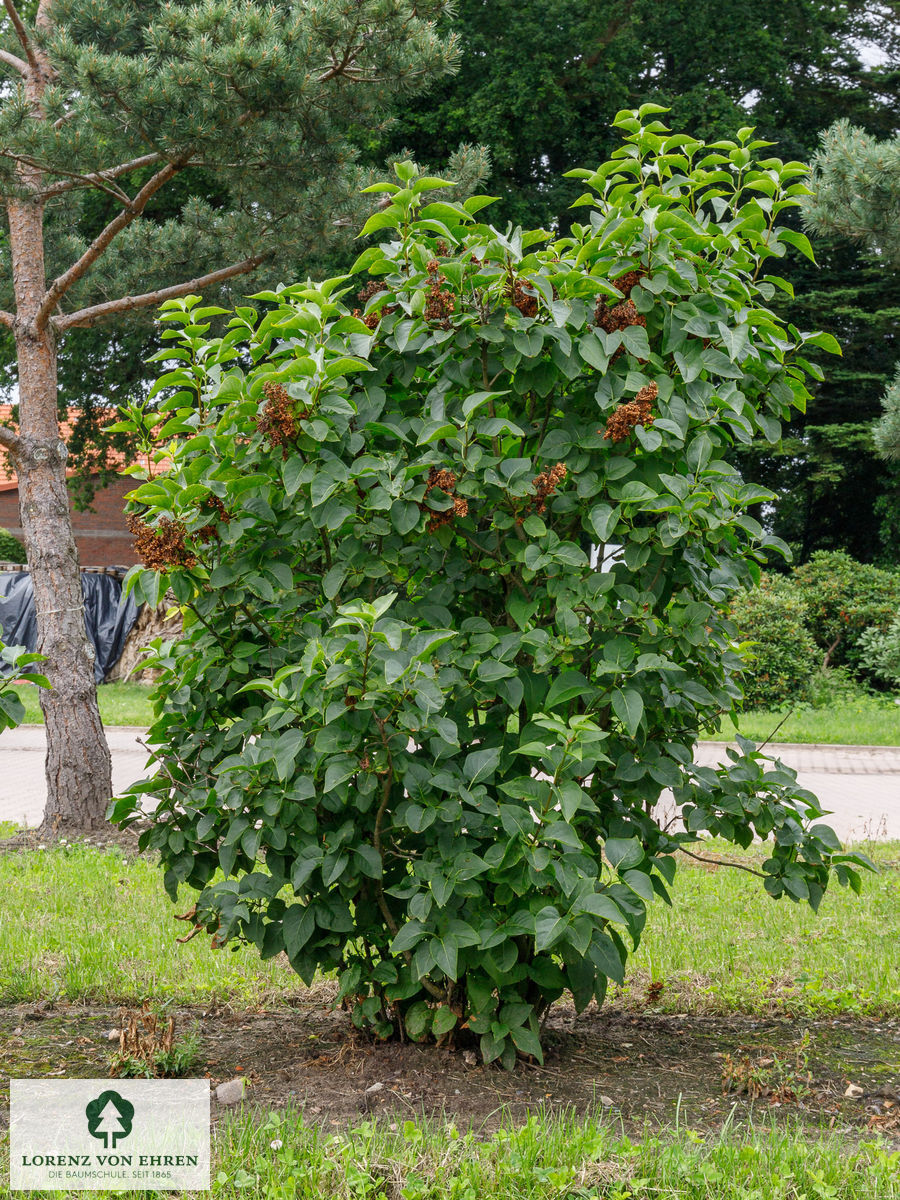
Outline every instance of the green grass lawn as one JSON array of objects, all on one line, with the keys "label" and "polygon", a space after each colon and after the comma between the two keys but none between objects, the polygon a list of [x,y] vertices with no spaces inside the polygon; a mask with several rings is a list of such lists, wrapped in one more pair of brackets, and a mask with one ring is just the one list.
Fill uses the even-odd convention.
[{"label": "green grass lawn", "polygon": [[[124,682],[115,682],[98,686],[98,699],[101,717],[105,725],[112,726],[119,725],[148,726],[152,719],[149,695],[151,689],[149,685]],[[18,684],[15,689],[26,708],[25,723],[43,724],[43,717],[38,698],[39,689],[29,684]]]},{"label": "green grass lawn", "polygon": [[[336,1128],[291,1109],[273,1112],[252,1108],[225,1118],[213,1133],[212,1196],[217,1200],[626,1200],[884,1200],[900,1200],[900,1148],[886,1137],[860,1129],[852,1136],[772,1121],[762,1105],[755,1125],[703,1131],[676,1125],[627,1136],[616,1114],[584,1118],[541,1111],[496,1130],[469,1129],[465,1120],[424,1120],[413,1111],[393,1124],[364,1118]],[[895,940],[885,934],[900,925],[900,843],[866,847],[882,868],[867,879],[861,898],[836,887],[824,898],[818,917],[805,907],[767,898],[757,880],[743,872],[682,862],[673,892],[674,908],[656,903],[625,983],[610,1003],[644,1008],[649,983],[664,983],[656,1008],[697,1013],[790,1013],[799,1017],[845,1014],[900,1016],[900,972]],[[176,909],[163,895],[160,870],[150,860],[83,844],[0,854],[0,1004],[53,998],[102,1003],[139,1001],[205,1003],[216,997],[241,1010],[288,1001],[306,990],[281,957],[263,964],[253,950],[211,951],[206,937],[175,943],[185,927],[172,918],[191,904],[187,892]],[[0,1137],[0,1181],[6,1179],[6,1142]],[[741,858],[746,863],[765,853],[758,847]],[[200,1193],[178,1193],[179,1200],[203,1200]],[[34,1193],[62,1200],[68,1193]],[[145,1193],[118,1193],[134,1200]]]},{"label": "green grass lawn", "polygon": [[[655,1007],[680,1012],[801,1012],[819,1016],[839,1012],[900,1015],[900,957],[895,940],[884,933],[900,927],[900,845],[881,844],[870,849],[884,869],[866,879],[862,898],[834,885],[816,916],[808,907],[770,899],[755,878],[741,871],[682,862],[674,888],[672,909],[659,902],[653,906],[641,946],[631,961],[626,984],[613,998],[623,1004],[643,1004],[649,982],[665,985]],[[146,996],[185,1003],[205,1002],[216,996],[233,1004],[251,1006],[296,996],[304,987],[281,956],[263,963],[252,949],[212,951],[205,935],[179,945],[174,939],[186,930],[173,916],[190,908],[192,894],[185,891],[176,909],[163,894],[161,872],[148,858],[128,859],[122,853],[77,846],[0,855],[0,1004],[54,996],[108,1002],[139,1000]]]},{"label": "green grass lawn", "polygon": [[[860,695],[825,708],[797,710],[785,719],[785,713],[764,711],[749,712],[738,716],[738,727],[741,733],[757,742],[766,741],[782,721],[774,740],[781,742],[900,746],[900,707],[889,699],[865,695]],[[101,716],[105,725],[130,725],[147,727],[152,721],[149,685],[118,682],[99,686],[98,694]],[[18,685],[17,690],[26,708],[25,723],[44,723],[35,688],[29,685]],[[734,725],[726,719],[715,733],[705,734],[706,740],[731,740],[734,736]]]},{"label": "green grass lawn", "polygon": [[[900,746],[900,707],[889,698],[861,695],[823,708],[801,708],[788,715],[783,712],[759,710],[738,715],[738,729],[743,735],[759,743],[769,739],[775,730],[774,742]],[[706,740],[729,740],[734,738],[734,726],[730,720],[724,720],[717,732],[705,735]]]},{"label": "green grass lawn", "polygon": [[[705,1137],[694,1130],[679,1130],[672,1136],[647,1135],[637,1142],[625,1136],[612,1120],[580,1120],[536,1113],[516,1128],[509,1124],[489,1135],[460,1130],[453,1123],[406,1120],[396,1128],[366,1120],[353,1129],[334,1131],[306,1123],[295,1110],[261,1120],[249,1114],[227,1120],[214,1132],[212,1194],[218,1200],[595,1200],[861,1200],[897,1200],[900,1194],[899,1152],[877,1137],[866,1138],[849,1152],[833,1135],[814,1138],[766,1123],[739,1138],[730,1132]],[[117,1192],[127,1200],[140,1200],[149,1193]],[[34,1192],[36,1200],[62,1193]],[[186,1200],[188,1193],[168,1193]]]}]

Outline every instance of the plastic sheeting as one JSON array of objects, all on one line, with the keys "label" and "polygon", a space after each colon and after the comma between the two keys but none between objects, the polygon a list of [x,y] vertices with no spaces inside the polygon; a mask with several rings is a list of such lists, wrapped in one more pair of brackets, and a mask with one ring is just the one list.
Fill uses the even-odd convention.
[{"label": "plastic sheeting", "polygon": [[[138,616],[138,607],[131,595],[122,600],[122,581],[110,574],[83,572],[81,576],[87,633],[95,651],[95,681],[99,684],[120,656],[127,636]],[[30,651],[37,649],[37,621],[31,577],[27,571],[0,573],[0,621],[3,642],[8,645],[23,645]]]}]

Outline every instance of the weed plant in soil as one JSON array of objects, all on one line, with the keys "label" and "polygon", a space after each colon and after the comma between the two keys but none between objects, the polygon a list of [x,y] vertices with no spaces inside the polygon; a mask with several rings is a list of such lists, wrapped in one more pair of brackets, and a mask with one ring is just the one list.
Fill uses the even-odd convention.
[{"label": "weed plant in soil", "polygon": [[[900,845],[881,843],[865,847],[882,869],[866,878],[860,898],[845,890],[828,893],[817,916],[805,908],[771,901],[745,872],[684,860],[676,877],[672,909],[660,902],[651,906],[647,929],[623,985],[612,997],[619,1005],[644,1006],[652,984],[655,1009],[674,1012],[800,1012],[811,1015],[900,1013],[900,963],[895,941],[884,933],[900,926]],[[182,1004],[208,1003],[215,997],[241,1008],[293,1000],[306,991],[281,955],[265,961],[246,947],[215,952],[205,938],[178,944],[185,927],[175,921],[151,856],[129,857],[119,849],[101,850],[81,845],[0,854],[0,1003],[7,1004],[52,997],[102,1003],[139,1002],[145,998]],[[727,856],[751,866],[767,853],[759,846],[743,855],[731,847]],[[723,844],[711,843],[710,855],[726,850]]]},{"label": "weed plant in soil", "polygon": [[[879,1138],[866,1138],[850,1150],[833,1134],[809,1138],[790,1128],[777,1128],[767,1122],[738,1137],[728,1128],[710,1137],[684,1127],[635,1139],[625,1136],[615,1121],[534,1114],[518,1127],[507,1124],[491,1134],[460,1128],[454,1123],[407,1120],[389,1127],[370,1120],[337,1131],[306,1123],[301,1115],[291,1110],[263,1118],[249,1112],[225,1121],[215,1130],[211,1195],[218,1200],[431,1200],[545,1200],[549,1197],[570,1200],[639,1200],[783,1200],[787,1195],[798,1200],[895,1200],[900,1196],[900,1152]],[[193,1200],[200,1193],[172,1193],[174,1200]],[[60,1192],[32,1193],[36,1200],[49,1200]],[[123,1200],[139,1200],[145,1193],[119,1193]]]}]

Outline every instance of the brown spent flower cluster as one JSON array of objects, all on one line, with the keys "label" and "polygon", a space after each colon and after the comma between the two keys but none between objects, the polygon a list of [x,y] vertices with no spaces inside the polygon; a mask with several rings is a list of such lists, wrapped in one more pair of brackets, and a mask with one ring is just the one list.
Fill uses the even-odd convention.
[{"label": "brown spent flower cluster", "polygon": [[[219,497],[210,495],[201,502],[200,508],[211,508],[221,523],[229,523],[232,515],[227,509]],[[218,539],[218,530],[216,524],[206,524],[197,530],[194,536],[204,543],[214,539]]]},{"label": "brown spent flower cluster", "polygon": [[604,438],[616,443],[622,442],[628,438],[635,426],[641,425],[647,428],[653,424],[655,419],[651,409],[652,402],[658,397],[658,387],[654,381],[639,390],[633,401],[619,405],[607,420]]},{"label": "brown spent flower cluster", "polygon": [[[623,293],[624,299],[620,302],[610,305],[605,297],[598,297],[594,314],[594,324],[602,328],[609,333],[634,325],[646,326],[646,317],[638,312],[630,297],[633,287],[644,277],[640,271],[631,270],[612,282]],[[614,356],[618,356],[621,347]]]},{"label": "brown spent flower cluster", "polygon": [[531,318],[536,317],[538,312],[538,305],[537,298],[526,291],[521,280],[513,278],[507,285],[505,292],[506,296],[520,312],[523,316]]},{"label": "brown spent flower cluster", "polygon": [[146,567],[160,572],[176,567],[191,567],[196,566],[197,558],[185,545],[186,528],[183,522],[162,518],[156,528],[150,526],[135,514],[129,514],[126,518],[127,527],[134,537],[134,548]]},{"label": "brown spent flower cluster", "polygon": [[[374,330],[383,316],[396,311],[398,305],[385,305],[374,309],[367,313],[362,309],[353,309],[353,316],[362,320],[369,330]],[[374,295],[384,290],[384,286],[376,280],[372,280],[361,290],[356,294],[364,307]]]},{"label": "brown spent flower cluster", "polygon": [[465,498],[454,495],[457,477],[453,471],[433,466],[430,469],[425,491],[425,497],[434,488],[438,488],[454,499],[451,507],[442,511],[433,510],[423,503],[418,504],[421,510],[428,513],[429,519],[426,528],[429,533],[449,523],[456,517],[464,517],[468,515],[468,502]]},{"label": "brown spent flower cluster", "polygon": [[446,277],[440,270],[439,260],[433,259],[427,263],[426,269],[429,279],[429,285],[426,295],[424,314],[425,320],[436,324],[441,328],[448,331],[451,327],[450,316],[456,309],[456,299],[452,292],[441,287],[447,281]]},{"label": "brown spent flower cluster", "polygon": [[264,383],[263,389],[267,401],[262,413],[255,419],[256,428],[268,438],[270,448],[281,447],[284,460],[288,457],[289,447],[294,441],[300,431],[299,422],[308,415],[308,411],[297,403],[290,395],[283,384],[272,381]]},{"label": "brown spent flower cluster", "polygon": [[533,502],[535,510],[538,514],[542,514],[546,509],[546,501],[556,490],[559,485],[567,476],[567,467],[562,463],[557,463],[551,468],[546,468],[538,475],[534,477],[533,482],[536,492]]}]

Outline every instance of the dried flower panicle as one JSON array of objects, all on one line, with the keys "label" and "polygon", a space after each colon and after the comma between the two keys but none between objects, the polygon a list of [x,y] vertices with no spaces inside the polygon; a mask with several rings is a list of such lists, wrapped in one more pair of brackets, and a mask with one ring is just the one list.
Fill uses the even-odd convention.
[{"label": "dried flower panicle", "polygon": [[190,568],[196,565],[197,558],[185,545],[186,528],[183,522],[162,518],[156,527],[151,526],[134,513],[126,516],[126,525],[134,538],[134,550],[147,568],[159,571],[180,567]]},{"label": "dried flower panicle", "polygon": [[[232,516],[219,497],[211,495],[203,500],[200,505],[201,510],[207,508],[212,510],[220,523],[228,524]],[[198,540],[205,543],[211,540],[218,540],[218,531],[217,524],[209,523],[197,529],[194,535]]]},{"label": "dried flower panicle", "polygon": [[617,289],[622,292],[624,299],[629,299],[633,288],[645,277],[644,273],[639,270],[631,270],[612,281]]},{"label": "dried flower panicle", "polygon": [[658,387],[654,381],[639,390],[633,401],[623,403],[617,407],[607,420],[604,438],[616,443],[626,440],[637,425],[648,428],[655,422],[651,407],[658,394]]},{"label": "dried flower panicle", "polygon": [[456,298],[452,292],[443,288],[442,285],[447,282],[446,276],[440,271],[440,264],[438,260],[432,259],[425,265],[429,280],[424,311],[425,320],[436,324],[441,328],[448,331],[451,327],[450,316],[455,310],[456,306]]},{"label": "dried flower panicle", "polygon": [[646,326],[646,316],[638,312],[633,302],[629,299],[610,306],[602,296],[597,302],[594,314],[594,324],[611,333],[635,325]]},{"label": "dried flower panicle", "polygon": [[[612,281],[623,294],[624,300],[611,304],[603,297],[598,297],[594,313],[594,323],[608,333],[622,330],[633,325],[646,327],[646,316],[640,313],[630,298],[632,290],[644,276],[639,270],[632,270]],[[622,353],[622,346],[614,352],[613,361]]]},{"label": "dried flower panicle", "polygon": [[268,381],[262,387],[267,400],[262,412],[255,420],[256,428],[267,437],[271,448],[281,447],[283,458],[288,457],[290,447],[300,432],[299,422],[308,415],[308,410],[291,397],[283,384],[273,381]]},{"label": "dried flower panicle", "polygon": [[522,281],[514,278],[507,285],[504,294],[520,312],[523,316],[531,318],[536,317],[538,312],[537,297],[526,291]]},{"label": "dried flower panicle", "polygon": [[385,305],[374,308],[368,312],[363,311],[365,306],[376,294],[385,290],[384,285],[376,280],[371,280],[366,286],[357,293],[357,297],[363,305],[363,309],[353,309],[353,316],[362,320],[369,330],[374,330],[384,315],[392,313],[397,310],[397,305]]},{"label": "dried flower panicle", "polygon": [[546,509],[547,500],[556,490],[559,485],[567,476],[567,469],[564,464],[558,462],[551,468],[546,468],[538,475],[532,481],[536,491],[533,504],[536,512],[541,515]]},{"label": "dried flower panicle", "polygon": [[429,533],[449,523],[456,517],[464,517],[468,515],[468,502],[465,498],[454,495],[458,476],[449,469],[431,466],[425,490],[425,497],[434,488],[438,488],[454,499],[452,506],[442,511],[434,511],[422,502],[419,506],[421,510],[428,513],[429,518],[426,528]]}]

